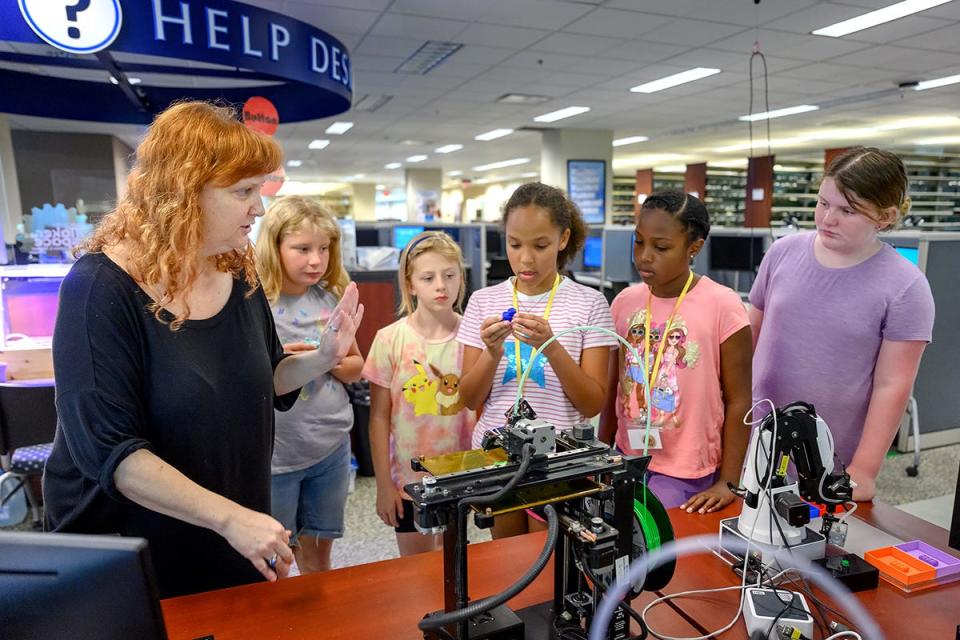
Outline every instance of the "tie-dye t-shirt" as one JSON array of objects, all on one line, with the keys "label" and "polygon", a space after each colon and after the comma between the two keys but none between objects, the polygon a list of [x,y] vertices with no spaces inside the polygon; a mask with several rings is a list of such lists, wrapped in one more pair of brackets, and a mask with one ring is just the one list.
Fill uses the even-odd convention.
[{"label": "tie-dye t-shirt", "polygon": [[412,471],[410,460],[421,455],[430,456],[470,449],[470,438],[476,419],[475,412],[463,406],[459,393],[463,349],[455,339],[457,330],[442,339],[430,340],[418,334],[405,317],[378,331],[371,346],[362,374],[370,383],[389,389],[391,398],[391,476],[398,489],[409,483],[418,481],[424,474]]},{"label": "tie-dye t-shirt", "polygon": [[[627,429],[643,428],[649,410],[652,427],[661,429],[662,449],[647,451],[653,456],[649,468],[659,473],[679,478],[702,478],[719,468],[722,451],[722,436],[725,413],[720,382],[720,345],[738,331],[750,325],[745,307],[736,293],[702,275],[682,302],[669,327],[665,326],[675,306],[676,298],[667,299],[654,297],[651,304],[650,341],[647,368],[651,372],[661,342],[665,341],[660,367],[651,385],[651,406],[647,407],[643,391],[643,364],[626,349],[619,350],[620,382],[616,390],[616,410],[618,421],[616,444],[623,452],[642,455],[642,449],[631,449]],[[647,285],[642,283],[625,289],[613,301],[611,308],[617,332],[635,347],[641,360],[644,356],[644,339],[646,308],[650,293]]]},{"label": "tie-dye t-shirt", "polygon": [[[276,420],[275,444],[272,460],[272,474],[286,473],[305,469],[323,460],[344,441],[353,425],[353,411],[344,385],[328,372],[303,386],[293,407],[288,412],[275,412]],[[319,286],[312,286],[301,296],[280,295],[271,307],[278,335],[283,344],[302,342],[307,339],[318,339],[337,303],[336,296]]]}]

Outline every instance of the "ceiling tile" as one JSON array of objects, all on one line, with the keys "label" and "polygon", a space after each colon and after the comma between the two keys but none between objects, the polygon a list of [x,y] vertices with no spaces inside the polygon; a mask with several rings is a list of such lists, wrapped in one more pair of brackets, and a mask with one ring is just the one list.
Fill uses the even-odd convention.
[{"label": "ceiling tile", "polygon": [[312,3],[298,2],[287,2],[283,11],[284,14],[313,25],[339,38],[341,34],[365,34],[380,16],[380,11],[367,11],[338,7],[323,7]]},{"label": "ceiling tile", "polygon": [[538,51],[521,51],[503,62],[501,66],[524,68],[536,68],[546,70],[559,70],[570,69],[578,63],[591,60],[583,56],[568,55],[559,53]]},{"label": "ceiling tile", "polygon": [[425,40],[457,41],[456,37],[468,24],[464,22],[387,13],[381,17],[371,32],[374,36],[399,37]]},{"label": "ceiling tile", "polygon": [[671,22],[673,17],[611,9],[597,9],[573,23],[566,26],[563,30],[567,32],[610,37],[634,38]]},{"label": "ceiling tile", "polygon": [[561,32],[545,37],[530,48],[534,50],[587,55],[595,55],[600,54],[613,48],[621,41],[610,38],[566,33]]},{"label": "ceiling tile", "polygon": [[744,30],[743,26],[739,26],[689,19],[677,19],[644,35],[645,40],[677,45],[700,46],[705,46]]},{"label": "ceiling tile", "polygon": [[622,42],[605,52],[602,56],[606,57],[631,61],[639,65],[650,64],[674,56],[689,50],[690,47],[638,40]]},{"label": "ceiling tile", "polygon": [[488,24],[475,23],[470,25],[457,36],[457,41],[467,44],[472,44],[519,49],[523,49],[549,35],[550,31]]},{"label": "ceiling tile", "polygon": [[576,20],[594,9],[582,2],[558,2],[554,0],[485,0],[476,3],[488,9],[480,21],[494,24],[554,30],[558,29]]}]

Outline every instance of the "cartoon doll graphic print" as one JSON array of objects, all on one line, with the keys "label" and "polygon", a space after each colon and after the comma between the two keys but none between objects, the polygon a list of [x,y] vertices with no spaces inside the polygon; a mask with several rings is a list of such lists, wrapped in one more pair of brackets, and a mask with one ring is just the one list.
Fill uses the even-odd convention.
[{"label": "cartoon doll graphic print", "polygon": [[[665,340],[660,366],[655,379],[651,380],[650,407],[646,406],[643,385],[644,367],[629,350],[625,350],[621,370],[620,400],[624,416],[638,424],[646,421],[649,409],[652,427],[669,429],[681,427],[677,415],[681,400],[681,391],[678,373],[682,369],[695,367],[699,360],[699,345],[696,341],[689,339],[687,326],[682,316],[677,315],[667,328],[663,324],[650,326],[649,351],[646,355],[646,372],[650,375],[655,365],[656,355],[661,348],[661,341]],[[644,341],[646,310],[638,310],[630,318],[625,338],[637,351],[640,358],[644,359]]]}]

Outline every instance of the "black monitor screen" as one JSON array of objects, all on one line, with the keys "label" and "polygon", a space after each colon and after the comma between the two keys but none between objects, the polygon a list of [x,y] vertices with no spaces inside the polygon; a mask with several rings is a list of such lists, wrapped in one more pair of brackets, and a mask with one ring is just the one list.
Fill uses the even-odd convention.
[{"label": "black monitor screen", "polygon": [[380,245],[379,238],[379,230],[375,227],[364,227],[358,226],[356,230],[356,244],[360,247],[375,247]]},{"label": "black monitor screen", "polygon": [[451,237],[453,241],[459,244],[460,242],[460,228],[456,227],[440,227],[436,228],[431,228],[427,230],[441,231],[445,233]]},{"label": "black monitor screen", "polygon": [[164,640],[166,635],[150,558],[145,540],[139,538],[43,533],[11,532],[0,534],[0,636],[7,638],[60,638],[114,640],[134,638],[149,640]]},{"label": "black monitor screen", "polygon": [[954,495],[953,511],[948,540],[949,546],[960,551],[960,471],[958,471],[958,475],[956,491]]},{"label": "black monitor screen", "polygon": [[489,256],[500,256],[505,255],[505,250],[503,244],[503,235],[500,229],[494,226],[488,226],[485,231],[486,239],[486,251]]},{"label": "black monitor screen", "polygon": [[717,270],[755,271],[759,266],[764,252],[764,238],[747,236],[718,236],[710,237],[709,253],[710,263],[710,269]]},{"label": "black monitor screen", "polygon": [[602,249],[602,237],[587,237],[585,243],[583,258],[583,264],[584,268],[601,269],[603,252]]}]

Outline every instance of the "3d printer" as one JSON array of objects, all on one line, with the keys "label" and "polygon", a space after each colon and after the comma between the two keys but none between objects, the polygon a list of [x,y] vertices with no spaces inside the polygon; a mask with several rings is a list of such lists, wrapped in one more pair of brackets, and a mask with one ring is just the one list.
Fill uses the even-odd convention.
[{"label": "3d printer", "polygon": [[[413,460],[414,469],[431,474],[404,488],[413,501],[416,526],[425,533],[443,533],[444,611],[429,614],[419,623],[426,639],[497,640],[565,637],[564,629],[582,631],[589,623],[605,588],[626,575],[629,563],[645,551],[672,540],[673,535],[665,509],[642,483],[649,457],[623,456],[595,438],[594,426],[581,423],[568,432],[558,432],[554,426],[538,418],[523,400],[504,428],[486,434],[484,448]],[[548,523],[547,543],[529,571],[505,592],[470,603],[467,594],[467,518],[471,512],[478,527],[490,527],[497,515],[528,508],[542,508]],[[628,615],[643,624],[628,602],[642,590],[662,589],[673,576],[674,564],[669,562],[633,584],[607,631],[609,640],[624,640],[630,637]],[[554,600],[516,613],[503,604],[531,582],[555,552]]]}]

